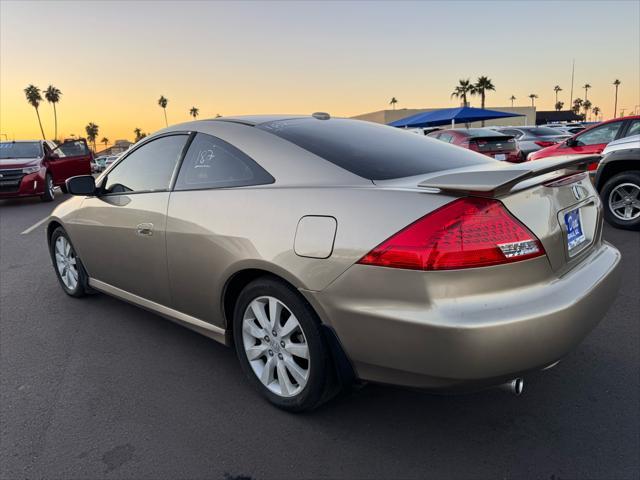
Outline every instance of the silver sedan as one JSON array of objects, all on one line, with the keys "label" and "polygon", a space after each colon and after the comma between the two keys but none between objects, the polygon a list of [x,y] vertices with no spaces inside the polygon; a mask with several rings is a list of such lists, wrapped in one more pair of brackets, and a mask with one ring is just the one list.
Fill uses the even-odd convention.
[{"label": "silver sedan", "polygon": [[100,291],[152,311],[235,348],[243,370],[256,389],[277,406],[294,411],[315,408],[352,381],[369,381],[446,391],[478,389],[507,383],[519,393],[522,374],[553,365],[573,349],[599,322],[614,297],[618,285],[620,253],[603,240],[600,201],[584,171],[590,158],[558,157],[508,166],[479,154],[386,126],[316,114],[309,116],[257,116],[198,121],[173,126],[143,140],[97,178],[86,176],[70,178],[66,189],[75,196],[57,208],[48,222],[47,237],[55,271],[63,290],[74,298]]}]

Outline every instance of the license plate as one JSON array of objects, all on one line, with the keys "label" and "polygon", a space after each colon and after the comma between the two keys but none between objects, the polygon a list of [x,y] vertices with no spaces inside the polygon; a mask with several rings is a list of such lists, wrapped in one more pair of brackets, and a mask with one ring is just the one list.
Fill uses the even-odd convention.
[{"label": "license plate", "polygon": [[582,244],[586,239],[582,226],[580,209],[574,209],[564,214],[564,219],[567,230],[567,235],[568,249],[570,251]]},{"label": "license plate", "polygon": [[502,161],[506,160],[506,154],[495,154],[494,157],[497,160]]}]

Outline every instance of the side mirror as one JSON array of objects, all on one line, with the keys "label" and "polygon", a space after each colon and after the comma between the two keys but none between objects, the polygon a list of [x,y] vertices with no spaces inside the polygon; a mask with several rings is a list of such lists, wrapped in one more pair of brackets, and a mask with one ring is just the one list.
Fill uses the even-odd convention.
[{"label": "side mirror", "polygon": [[49,159],[53,160],[58,159],[60,158],[59,154],[55,153],[51,153],[49,156]]},{"label": "side mirror", "polygon": [[82,176],[77,176],[67,179],[65,183],[67,192],[73,195],[87,195],[91,196],[96,194],[95,178],[91,175],[80,175]]},{"label": "side mirror", "polygon": [[577,141],[573,138],[570,138],[566,140],[565,143],[567,147],[574,147],[577,145]]}]

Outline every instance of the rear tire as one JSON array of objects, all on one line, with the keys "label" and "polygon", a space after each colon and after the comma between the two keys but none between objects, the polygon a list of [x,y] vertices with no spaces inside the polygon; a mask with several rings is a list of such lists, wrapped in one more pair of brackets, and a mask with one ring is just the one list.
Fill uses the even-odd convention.
[{"label": "rear tire", "polygon": [[39,198],[44,202],[49,202],[53,201],[55,197],[54,188],[53,178],[50,173],[47,172],[45,176],[45,182],[44,189],[45,187],[44,193]]},{"label": "rear tire", "polygon": [[65,231],[62,227],[58,227],[54,231],[51,236],[49,247],[54,269],[59,282],[66,294],[78,298],[84,296],[92,291],[88,285],[88,276],[70,240]]},{"label": "rear tire", "polygon": [[308,411],[317,407],[337,393],[330,355],[316,314],[298,292],[287,284],[275,278],[262,277],[248,284],[239,295],[234,309],[233,326],[235,348],[242,369],[250,382],[258,392],[279,408],[292,412]]},{"label": "rear tire", "polygon": [[617,174],[607,180],[600,192],[605,219],[613,226],[617,228],[636,231],[640,231],[640,171],[635,170]]}]

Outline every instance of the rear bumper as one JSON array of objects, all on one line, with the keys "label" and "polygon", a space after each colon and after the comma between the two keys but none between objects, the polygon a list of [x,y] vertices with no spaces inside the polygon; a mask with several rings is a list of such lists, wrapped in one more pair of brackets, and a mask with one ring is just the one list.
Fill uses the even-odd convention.
[{"label": "rear bumper", "polygon": [[359,265],[354,265],[323,292],[304,292],[326,321],[334,328],[359,377],[364,380],[424,388],[453,390],[478,388],[498,383],[528,371],[544,368],[564,357],[598,324],[615,297],[619,282],[620,252],[603,242],[584,261],[562,277],[550,279],[548,261],[542,258],[521,262],[520,271],[504,272],[499,276],[514,275],[503,283],[485,286],[484,292],[479,286],[496,277],[498,266],[475,271],[417,272]]}]

